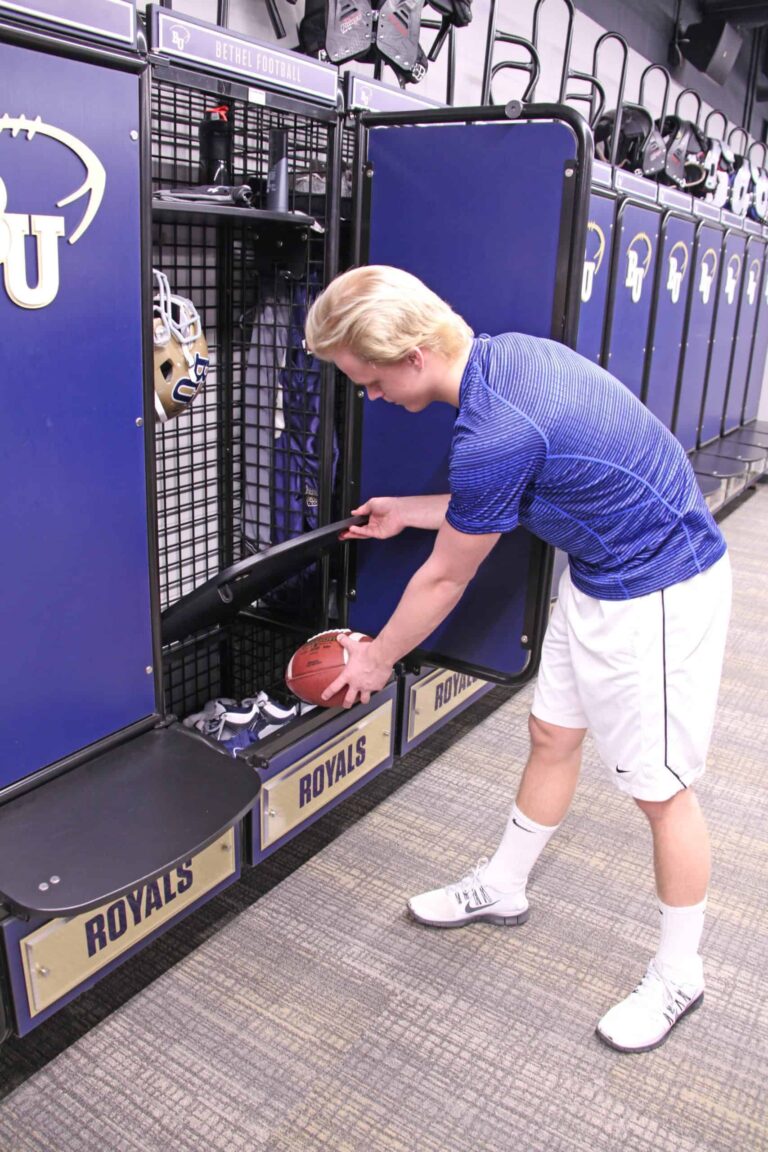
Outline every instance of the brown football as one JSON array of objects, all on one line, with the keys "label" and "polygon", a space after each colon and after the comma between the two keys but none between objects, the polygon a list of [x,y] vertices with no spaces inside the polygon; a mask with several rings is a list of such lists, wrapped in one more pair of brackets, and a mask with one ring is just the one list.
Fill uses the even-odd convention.
[{"label": "brown football", "polygon": [[337,635],[345,634],[361,642],[370,642],[372,637],[346,629],[332,629],[312,637],[299,647],[292,656],[285,673],[285,682],[291,692],[305,702],[322,707],[337,707],[342,705],[347,689],[343,689],[328,700],[322,700],[322,694],[341,672],[348,660],[348,653],[337,641]]}]

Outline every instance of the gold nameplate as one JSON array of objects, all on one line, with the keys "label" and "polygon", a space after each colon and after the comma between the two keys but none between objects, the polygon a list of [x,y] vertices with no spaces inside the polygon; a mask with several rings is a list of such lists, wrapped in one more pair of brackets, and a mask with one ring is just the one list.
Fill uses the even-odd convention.
[{"label": "gold nameplate", "polygon": [[157,879],[139,887],[110,903],[70,918],[57,918],[48,922],[21,940],[19,944],[26,985],[30,1016],[34,1017],[189,906],[236,871],[235,834],[231,828],[211,846]]},{"label": "gold nameplate", "polygon": [[487,686],[488,682],[479,678],[442,669],[437,669],[411,687],[409,704],[408,741],[414,739],[440,720],[451,714],[457,707]]},{"label": "gold nameplate", "polygon": [[382,763],[392,754],[393,702],[390,700],[343,731],[311,754],[264,783],[260,792],[261,848],[266,848],[327,805]]}]

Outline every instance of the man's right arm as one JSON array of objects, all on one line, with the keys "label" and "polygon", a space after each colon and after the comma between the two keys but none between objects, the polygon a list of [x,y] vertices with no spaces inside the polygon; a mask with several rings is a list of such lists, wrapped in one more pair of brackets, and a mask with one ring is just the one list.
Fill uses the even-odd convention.
[{"label": "man's right arm", "polygon": [[398,534],[406,528],[416,528],[437,531],[443,526],[450,498],[448,494],[395,497],[374,497],[352,511],[354,515],[368,515],[369,519],[366,525],[350,527],[343,535],[341,539],[386,539]]},{"label": "man's right arm", "polygon": [[403,518],[407,527],[425,529],[437,531],[442,527],[450,500],[450,494],[438,494],[436,495],[419,495],[397,498],[399,503]]}]

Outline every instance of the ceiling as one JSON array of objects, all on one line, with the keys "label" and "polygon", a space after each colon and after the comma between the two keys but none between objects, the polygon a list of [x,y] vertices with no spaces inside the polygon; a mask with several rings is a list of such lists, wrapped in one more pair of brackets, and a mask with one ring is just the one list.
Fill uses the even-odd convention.
[{"label": "ceiling", "polygon": [[724,19],[737,26],[744,28],[760,27],[768,24],[768,4],[763,0],[700,0],[699,6],[703,17],[710,17]]}]

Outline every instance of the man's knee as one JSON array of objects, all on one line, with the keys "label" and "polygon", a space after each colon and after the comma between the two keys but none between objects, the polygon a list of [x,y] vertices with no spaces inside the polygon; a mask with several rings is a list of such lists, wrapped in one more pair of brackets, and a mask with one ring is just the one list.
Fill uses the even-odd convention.
[{"label": "man's knee", "polygon": [[532,747],[536,752],[557,758],[566,757],[578,752],[583,742],[586,732],[585,728],[568,728],[552,724],[530,714],[529,719],[529,729]]},{"label": "man's knee", "polygon": [[651,801],[635,798],[635,802],[652,824],[667,820],[685,816],[694,811],[699,811],[698,800],[693,788],[684,788],[677,792],[669,798],[661,801]]}]

